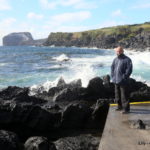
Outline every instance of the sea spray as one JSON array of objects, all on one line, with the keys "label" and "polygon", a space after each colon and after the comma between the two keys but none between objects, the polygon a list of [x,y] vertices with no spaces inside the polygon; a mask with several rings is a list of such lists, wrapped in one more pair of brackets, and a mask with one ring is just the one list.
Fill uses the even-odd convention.
[{"label": "sea spray", "polygon": [[[90,79],[96,76],[102,76],[108,74],[110,75],[110,68],[113,60],[116,56],[114,50],[110,50],[81,48],[73,47],[74,48],[68,47],[69,48],[63,47],[30,47],[23,46],[19,47],[0,47],[0,88],[4,88],[10,86],[31,87],[32,91],[35,91],[32,89],[38,89],[41,91],[45,90],[46,92],[51,87],[55,86],[59,78],[62,76],[67,83],[76,79],[82,79],[82,86],[86,87]],[[133,63],[133,70],[132,77],[139,81],[143,81],[149,84],[150,82],[150,62],[149,60],[150,56],[150,52],[146,51],[141,52],[131,51],[125,51],[125,54],[131,58]]]},{"label": "sea spray", "polygon": [[68,61],[69,59],[69,58],[66,54],[62,54],[57,57],[53,57],[54,60],[59,61]]}]

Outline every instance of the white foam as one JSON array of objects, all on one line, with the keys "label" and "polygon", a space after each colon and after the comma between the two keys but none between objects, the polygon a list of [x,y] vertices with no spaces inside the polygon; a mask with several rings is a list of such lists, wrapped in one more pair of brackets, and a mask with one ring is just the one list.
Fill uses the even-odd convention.
[{"label": "white foam", "polygon": [[61,55],[57,57],[53,57],[53,59],[55,59],[57,61],[64,61],[69,60],[69,57],[65,54],[61,54]]},{"label": "white foam", "polygon": [[64,65],[58,64],[60,65],[47,66],[37,66],[36,64],[34,68],[37,69],[59,69],[67,67],[68,66]]},{"label": "white foam", "polygon": [[32,96],[38,93],[42,93],[43,91],[47,91],[48,92],[50,88],[55,87],[57,85],[58,81],[59,78],[55,79],[57,80],[51,81],[47,81],[42,84],[36,85],[34,85],[30,87],[30,91],[29,95]]},{"label": "white foam", "polygon": [[150,66],[150,52],[148,51],[141,52],[137,52],[133,51],[133,52],[128,51],[124,52],[132,59],[134,66],[136,66],[143,65],[141,66],[146,65]]},{"label": "white foam", "polygon": [[150,85],[150,80],[147,80],[142,77],[143,76],[137,75],[131,75],[131,77],[135,79],[137,81],[143,82],[144,83],[148,85],[149,87]]},{"label": "white foam", "polygon": [[[107,55],[86,55],[81,57],[77,57],[71,58],[72,61],[68,64],[63,64],[62,66],[58,65],[56,65],[48,67],[49,68],[59,68],[64,67],[64,65],[66,65],[67,68],[68,66],[68,72],[66,72],[60,75],[64,78],[64,79],[66,83],[68,83],[72,81],[77,79],[81,79],[83,88],[84,87],[87,87],[89,80],[96,76],[102,76],[100,75],[104,73],[101,71],[100,70],[98,75],[94,68],[94,66],[110,67],[114,58],[116,57],[114,52],[114,55],[110,54],[109,51],[105,53]],[[147,72],[146,68],[144,67],[146,66],[150,67],[150,62],[149,60],[150,56],[150,52],[147,51],[145,52],[125,51],[125,54],[131,58],[133,62],[133,74],[139,72],[139,75],[132,75],[131,77],[136,79],[138,81],[144,82],[150,86],[150,79],[148,80],[144,79],[142,76]],[[60,77],[53,81],[47,81],[44,83],[40,85],[34,85],[30,88],[31,90],[31,94],[35,94],[38,91],[42,92],[43,91],[47,91],[52,87],[56,86],[58,81],[58,80]],[[58,61],[64,61],[65,59],[69,59],[68,55],[62,54],[57,57],[52,58]],[[106,70],[107,73],[110,74],[110,70]]]},{"label": "white foam", "polygon": [[0,67],[6,66],[10,64],[11,63],[0,63]]}]

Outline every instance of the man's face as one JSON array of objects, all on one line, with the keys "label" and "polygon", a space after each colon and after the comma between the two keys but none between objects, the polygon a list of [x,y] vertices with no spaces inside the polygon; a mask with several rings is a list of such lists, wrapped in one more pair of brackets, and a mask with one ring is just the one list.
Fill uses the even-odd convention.
[{"label": "man's face", "polygon": [[119,47],[115,49],[117,56],[118,56],[122,54],[123,54],[123,49]]}]

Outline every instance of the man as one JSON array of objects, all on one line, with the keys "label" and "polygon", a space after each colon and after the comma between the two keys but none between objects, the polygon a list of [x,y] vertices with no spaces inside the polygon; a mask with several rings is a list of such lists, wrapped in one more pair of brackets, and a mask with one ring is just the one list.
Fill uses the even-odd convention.
[{"label": "man", "polygon": [[124,54],[124,52],[123,48],[119,46],[115,49],[117,56],[113,61],[111,68],[111,74],[112,80],[115,85],[115,100],[116,100],[118,104],[118,109],[117,107],[116,111],[120,111],[123,110],[123,112],[121,113],[125,114],[129,113],[130,109],[129,101],[128,97],[127,86],[127,82],[132,72],[132,63],[131,59]]}]

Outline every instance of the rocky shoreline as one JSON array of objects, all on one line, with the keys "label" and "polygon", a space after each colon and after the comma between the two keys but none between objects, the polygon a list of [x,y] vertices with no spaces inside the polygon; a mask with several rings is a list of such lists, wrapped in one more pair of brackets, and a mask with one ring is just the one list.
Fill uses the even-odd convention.
[{"label": "rocky shoreline", "polygon": [[57,46],[64,46],[69,47],[73,46],[82,47],[95,47],[103,49],[111,49],[116,47],[119,45],[123,46],[125,48],[132,49],[136,49],[142,51],[147,48],[148,48],[149,51],[150,45],[150,23],[148,22],[146,22],[142,24],[126,25],[112,27],[104,28],[93,30],[86,31],[82,32],[69,32],[71,33],[64,32],[66,33],[60,32],[54,33],[50,33],[47,40],[43,45],[48,46],[54,45]]},{"label": "rocky shoreline", "polygon": [[[82,150],[80,149],[89,150],[97,150],[108,112],[109,104],[114,102],[114,85],[110,81],[109,75],[101,77],[96,77],[90,80],[88,86],[85,88],[82,87],[81,79],[66,84],[62,77],[58,82],[57,86],[50,88],[48,92],[39,90],[35,91],[35,95],[30,96],[30,87],[25,87],[23,88],[10,86],[0,91],[0,148],[7,150],[23,150],[21,149],[30,150]],[[129,83],[130,101],[145,101],[150,99],[150,88],[145,84],[141,82],[138,82],[133,79],[129,79]]]}]

